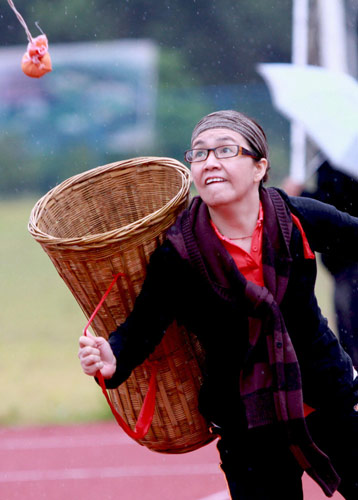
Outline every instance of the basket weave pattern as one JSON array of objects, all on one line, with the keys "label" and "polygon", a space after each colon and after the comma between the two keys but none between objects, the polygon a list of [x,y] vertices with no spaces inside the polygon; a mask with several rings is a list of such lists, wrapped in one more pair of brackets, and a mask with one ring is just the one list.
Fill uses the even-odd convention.
[{"label": "basket weave pattern", "polygon": [[[41,245],[78,302],[87,318],[91,315],[116,273],[124,273],[125,277],[119,279],[92,323],[94,334],[106,337],[127,317],[142,286],[149,257],[164,238],[165,232],[173,223],[177,215],[187,206],[190,186],[190,173],[184,165],[170,158],[142,157],[102,166],[72,177],[53,189],[37,202],[31,213],[28,230]],[[197,397],[201,382],[201,367],[204,357],[201,347],[196,338],[184,329],[172,324],[160,344],[148,360],[134,370],[128,380],[115,390],[110,390],[110,398],[126,422],[134,429],[148,387],[152,362],[158,365],[156,407],[152,424],[147,435],[138,442],[154,451],[169,453],[181,453],[197,449],[212,440],[206,423],[199,413],[197,407]]]}]

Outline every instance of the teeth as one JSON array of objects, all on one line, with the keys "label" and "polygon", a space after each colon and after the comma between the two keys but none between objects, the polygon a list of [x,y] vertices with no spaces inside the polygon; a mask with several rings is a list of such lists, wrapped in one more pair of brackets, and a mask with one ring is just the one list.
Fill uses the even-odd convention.
[{"label": "teeth", "polygon": [[220,178],[211,178],[206,180],[206,184],[210,184],[214,182],[224,182],[224,179]]}]

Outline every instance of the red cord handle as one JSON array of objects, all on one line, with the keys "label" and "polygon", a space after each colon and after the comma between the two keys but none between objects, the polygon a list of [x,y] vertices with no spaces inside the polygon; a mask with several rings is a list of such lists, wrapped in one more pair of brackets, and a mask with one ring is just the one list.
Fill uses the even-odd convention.
[{"label": "red cord handle", "polygon": [[[103,376],[99,370],[96,375],[104,395],[117,422],[124,431],[132,438],[136,440],[140,440],[147,434],[153,418],[155,406],[156,386],[156,377],[157,369],[154,363],[153,366],[148,391],[145,397],[134,431],[131,429],[118,412],[111,401],[108,395]],[[126,276],[122,273],[118,273],[114,277],[111,283],[89,319],[87,324],[84,329],[83,334],[87,337],[87,331],[94,318],[116,282],[120,276]]]}]

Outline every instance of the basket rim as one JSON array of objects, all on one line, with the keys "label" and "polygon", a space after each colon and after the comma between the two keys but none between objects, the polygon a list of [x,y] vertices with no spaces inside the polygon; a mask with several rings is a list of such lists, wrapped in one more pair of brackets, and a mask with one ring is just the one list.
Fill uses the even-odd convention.
[{"label": "basket rim", "polygon": [[[169,211],[178,206],[187,196],[189,192],[192,179],[190,170],[175,158],[163,157],[147,156],[149,157],[138,157],[119,161],[99,166],[73,176],[65,180],[50,190],[36,202],[31,212],[28,225],[28,230],[35,240],[44,245],[49,246],[59,246],[70,249],[83,249],[89,245],[93,249],[96,245],[101,246],[107,244],[114,243],[129,237],[134,231],[138,234],[145,231],[152,225],[165,218]],[[157,210],[127,225],[102,233],[98,233],[86,236],[67,238],[62,238],[51,235],[39,229],[38,223],[47,204],[56,196],[72,186],[111,171],[120,170],[128,168],[149,166],[157,165],[175,169],[181,175],[182,183],[181,187],[176,194],[164,205]]]}]

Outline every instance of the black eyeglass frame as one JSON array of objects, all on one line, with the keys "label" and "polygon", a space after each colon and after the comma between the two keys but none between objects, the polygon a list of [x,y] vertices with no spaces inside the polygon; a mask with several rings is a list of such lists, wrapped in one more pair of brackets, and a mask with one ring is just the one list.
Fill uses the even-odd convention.
[{"label": "black eyeglass frame", "polygon": [[[189,163],[194,163],[204,161],[208,158],[210,152],[213,151],[217,159],[223,159],[230,158],[238,156],[249,156],[258,160],[262,157],[254,153],[239,145],[233,144],[226,144],[228,145],[223,145],[212,148],[195,148],[184,151],[184,159]],[[227,146],[234,146],[238,148],[237,153],[230,156],[218,157],[216,152],[216,150],[222,148]],[[189,160],[187,157],[188,153],[193,151],[206,151],[206,157],[198,160]]]}]

